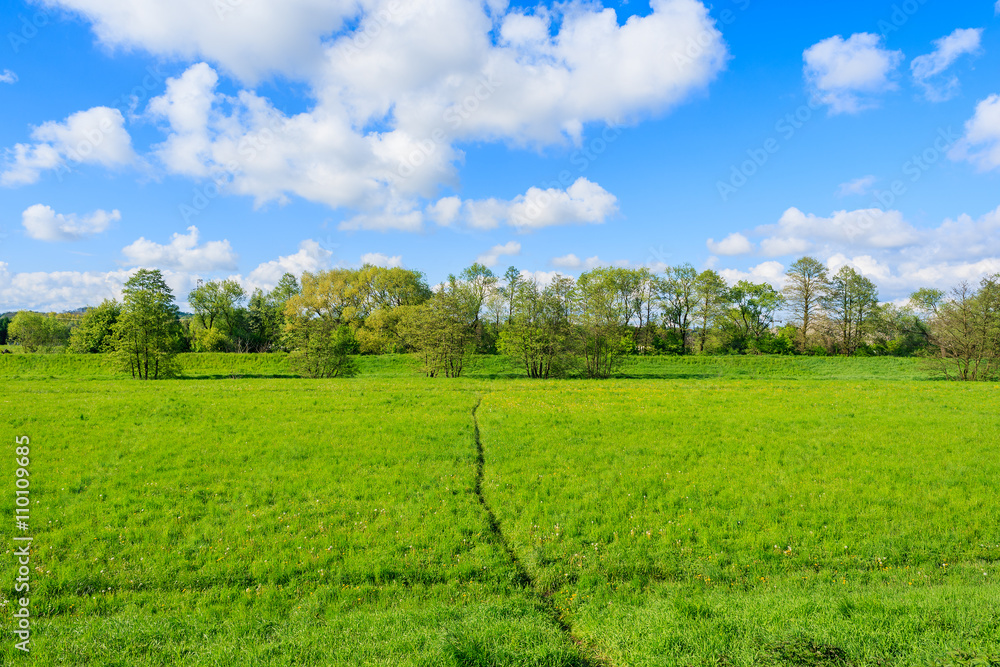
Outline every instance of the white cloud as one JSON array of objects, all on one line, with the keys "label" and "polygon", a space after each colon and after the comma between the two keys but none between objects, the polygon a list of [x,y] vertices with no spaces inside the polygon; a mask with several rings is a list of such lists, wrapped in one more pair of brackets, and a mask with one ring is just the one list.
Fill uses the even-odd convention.
[{"label": "white cloud", "polygon": [[452,196],[440,199],[422,211],[413,208],[416,202],[400,202],[385,210],[362,214],[341,223],[339,229],[347,231],[362,229],[380,231],[392,230],[409,231],[421,231],[426,218],[444,227],[463,226],[480,231],[491,230],[506,224],[524,233],[551,226],[575,224],[600,224],[617,211],[617,198],[599,185],[582,177],[565,190],[554,188],[542,189],[534,187],[510,200],[497,199],[465,200]]},{"label": "white cloud", "polygon": [[555,267],[571,270],[591,270],[604,264],[597,255],[583,260],[571,253],[567,255],[553,258],[550,263]]},{"label": "white cloud", "polygon": [[854,113],[877,106],[876,95],[897,88],[891,77],[903,59],[902,52],[888,50],[882,46],[882,39],[879,35],[868,33],[856,33],[846,40],[838,35],[819,42],[804,52],[804,76],[814,98],[821,103],[828,105],[831,114]]},{"label": "white cloud", "polygon": [[835,212],[827,218],[805,213],[794,207],[785,212],[776,225],[767,225],[758,228],[756,232],[769,235],[769,247],[776,247],[779,242],[791,243],[806,240],[837,245],[865,246],[875,248],[898,248],[912,245],[920,239],[917,231],[905,221],[899,211],[883,211],[877,208]]},{"label": "white cloud", "polygon": [[720,242],[715,242],[714,239],[708,239],[707,246],[713,254],[731,256],[751,253],[754,249],[753,245],[746,236],[740,233],[732,233]]},{"label": "white cloud", "polygon": [[730,285],[734,285],[739,281],[744,280],[757,283],[766,282],[779,289],[784,285],[787,279],[785,275],[786,268],[778,261],[768,261],[753,267],[746,271],[731,269],[724,269],[718,272]]},{"label": "white cloud", "polygon": [[298,252],[261,264],[252,271],[245,280],[240,278],[241,282],[250,290],[258,288],[269,290],[274,288],[285,273],[291,273],[299,277],[304,272],[316,272],[329,267],[332,252],[322,247],[315,240],[306,240],[300,243]]},{"label": "white cloud", "polygon": [[49,206],[36,204],[25,210],[22,215],[22,224],[29,237],[44,241],[76,241],[105,231],[111,223],[119,221],[122,217],[117,209],[109,213],[103,210],[98,210],[87,216],[79,217],[75,214],[58,214]]},{"label": "white cloud", "polygon": [[934,41],[935,49],[932,53],[915,58],[911,63],[911,71],[915,82],[924,92],[925,96],[929,101],[936,102],[946,101],[957,95],[960,84],[957,77],[951,76],[943,81],[937,78],[948,69],[963,55],[977,53],[980,49],[982,29],[958,29],[949,35]]},{"label": "white cloud", "polygon": [[968,160],[983,170],[990,170],[1000,167],[1000,95],[995,94],[978,103],[974,117],[965,124],[965,136],[949,151],[949,157],[954,160]]},{"label": "white cloud", "polygon": [[0,73],[0,83],[5,83],[12,84],[18,82],[18,77],[15,73],[8,69],[4,69],[2,73]]},{"label": "white cloud", "polygon": [[837,197],[844,197],[853,195],[862,196],[868,194],[871,190],[871,186],[877,182],[877,177],[870,175],[847,182],[840,185],[836,194]]},{"label": "white cloud", "polygon": [[205,58],[217,63],[238,77],[251,82],[276,74],[303,76],[311,74],[322,57],[322,38],[338,31],[346,20],[356,15],[360,7],[373,7],[376,3],[366,0],[277,0],[265,1],[225,0],[175,0],[168,2],[153,0],[49,0],[49,4],[78,13],[93,24],[93,29],[102,44],[125,49],[142,48],[155,55],[188,59]]},{"label": "white cloud", "polygon": [[202,245],[198,245],[199,233],[196,227],[190,226],[187,234],[176,233],[172,235],[170,244],[162,245],[146,239],[142,237],[122,250],[130,265],[149,268],[168,268],[191,272],[203,271],[208,272],[236,268],[238,257],[227,240],[219,241],[209,241]]},{"label": "white cloud", "polygon": [[16,144],[14,148],[6,150],[6,166],[0,177],[0,183],[8,186],[36,183],[42,171],[64,167],[69,163],[96,164],[111,167],[126,165],[134,161],[136,157],[132,147],[130,134],[124,129],[124,118],[119,110],[106,107],[95,107],[88,110],[75,113],[68,117],[61,123],[51,121],[44,123],[32,131],[32,138],[38,142],[32,145]]},{"label": "white cloud", "polygon": [[[1000,270],[1000,207],[977,218],[968,215],[946,220],[936,227],[918,229],[906,222],[900,212],[874,209],[836,212],[829,217],[814,216],[791,207],[776,224],[758,227],[755,233],[765,237],[759,242],[763,253],[773,257],[799,256],[809,254],[826,262],[832,272],[847,264],[873,280],[892,297],[904,297],[919,287],[949,289],[962,280],[973,282]],[[780,283],[776,273],[778,262],[766,262],[748,271],[728,270],[719,271],[729,280],[748,279],[765,279],[775,285]]]},{"label": "white cloud", "polygon": [[[107,299],[121,299],[123,285],[137,269],[120,270],[105,272],[85,272],[67,271],[11,273],[7,263],[0,261],[0,300],[12,309],[29,309],[45,312],[61,312],[87,306],[95,306]],[[196,284],[197,276],[165,270],[163,274],[165,281],[180,302]]]},{"label": "white cloud", "polygon": [[489,251],[477,257],[477,262],[491,268],[497,265],[503,256],[516,256],[520,255],[522,244],[512,241],[502,245],[495,245]]},{"label": "white cloud", "polygon": [[390,256],[380,253],[366,253],[361,256],[361,263],[364,265],[370,265],[391,268],[402,267],[402,256]]},{"label": "white cloud", "polygon": [[[619,23],[615,10],[585,3],[567,3],[528,15],[499,1],[485,6],[474,0],[363,0],[327,3],[316,0],[256,0],[232,8],[223,21],[197,18],[212,10],[190,0],[168,5],[147,0],[54,0],[88,17],[105,43],[142,47],[159,55],[200,55],[217,65],[198,63],[167,83],[166,93],[149,103],[148,116],[162,123],[167,135],[155,153],[167,171],[195,178],[215,178],[226,193],[252,196],[258,204],[296,196],[333,207],[353,208],[359,215],[345,223],[345,229],[415,229],[421,226],[426,204],[444,186],[457,187],[457,168],[464,156],[456,142],[483,141],[536,146],[580,140],[585,124],[620,124],[670,110],[707,86],[723,68],[729,53],[706,7],[696,0],[651,0],[651,13]],[[218,90],[217,66],[252,80],[273,70],[305,83],[315,104],[308,110],[290,116],[250,89],[223,96]],[[560,194],[538,217],[522,216],[522,228],[560,224],[567,218],[601,221],[615,205],[609,194],[579,182]],[[477,226],[497,223],[487,201],[469,206]],[[448,200],[426,213],[448,225]],[[539,189],[525,194],[524,208],[549,191]]]},{"label": "white cloud", "polygon": [[813,244],[809,241],[804,239],[792,237],[785,238],[775,237],[763,239],[759,244],[764,255],[772,257],[776,257],[788,255],[801,255],[811,250]]}]

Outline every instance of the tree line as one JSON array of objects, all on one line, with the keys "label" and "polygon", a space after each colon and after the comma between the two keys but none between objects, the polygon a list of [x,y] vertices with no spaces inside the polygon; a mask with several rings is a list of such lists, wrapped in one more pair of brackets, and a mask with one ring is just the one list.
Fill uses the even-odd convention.
[{"label": "tree line", "polygon": [[730,286],[718,272],[681,265],[656,273],[646,268],[597,268],[573,278],[559,275],[545,285],[511,266],[502,276],[477,263],[432,288],[419,271],[371,266],[283,276],[273,290],[248,292],[235,280],[200,281],[186,299],[194,313],[182,317],[160,271],[141,270],[125,283],[122,300],[107,300],[72,322],[22,310],[7,324],[6,336],[29,351],[64,348],[77,353],[110,353],[120,369],[142,379],[175,375],[177,352],[288,352],[293,370],[310,378],[354,375],[357,354],[415,353],[427,376],[460,377],[474,354],[502,354],[535,379],[579,375],[595,378],[609,377],[629,355],[772,354],[921,356],[934,360],[945,377],[972,380],[996,377],[1000,355],[1000,276],[989,277],[976,286],[963,284],[948,293],[930,289],[916,291],[905,306],[881,302],[875,284],[849,266],[832,273],[815,258],[803,257],[789,267],[782,291],[765,282],[740,281]]}]

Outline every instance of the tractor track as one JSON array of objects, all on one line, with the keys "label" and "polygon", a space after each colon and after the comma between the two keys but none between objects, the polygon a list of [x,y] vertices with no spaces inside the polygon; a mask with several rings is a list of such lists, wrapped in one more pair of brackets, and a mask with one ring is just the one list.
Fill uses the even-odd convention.
[{"label": "tractor track", "polygon": [[562,617],[552,598],[550,593],[540,590],[536,582],[509,543],[493,510],[484,496],[482,486],[485,468],[485,454],[481,440],[477,412],[482,402],[481,396],[472,410],[474,429],[474,438],[476,450],[476,471],[473,491],[487,518],[489,538],[502,549],[510,562],[514,565],[517,575],[516,583],[524,589],[532,593],[545,613],[567,638],[578,648],[580,655],[579,667],[610,667],[609,663],[595,656],[590,648],[574,634],[572,627]]}]

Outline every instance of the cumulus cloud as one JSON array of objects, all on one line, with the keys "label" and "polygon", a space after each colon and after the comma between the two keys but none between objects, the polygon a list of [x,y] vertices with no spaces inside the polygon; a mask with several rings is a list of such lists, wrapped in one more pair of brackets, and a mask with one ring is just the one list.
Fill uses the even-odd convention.
[{"label": "cumulus cloud", "polygon": [[976,165],[983,170],[990,170],[1000,167],[1000,95],[995,94],[977,104],[975,115],[965,125],[965,134],[949,153],[949,157],[954,160],[966,160]]},{"label": "cumulus cloud", "polygon": [[114,210],[109,213],[100,209],[89,215],[80,217],[75,214],[58,214],[51,207],[41,204],[32,205],[22,213],[22,224],[28,236],[35,239],[45,241],[76,241],[105,231],[111,223],[121,220],[120,211]]},{"label": "cumulus cloud", "polygon": [[[0,300],[13,309],[29,309],[44,312],[61,312],[87,306],[96,306],[106,299],[121,299],[123,284],[135,273],[136,269],[101,272],[96,271],[86,272],[69,271],[12,273],[7,262],[0,262]],[[166,270],[162,272],[165,281],[175,296],[185,295],[196,285],[197,275]]]},{"label": "cumulus cloud", "polygon": [[30,144],[20,143],[5,151],[5,167],[0,176],[0,183],[7,186],[36,183],[42,171],[66,167],[69,163],[101,165],[107,167],[123,166],[132,162],[137,158],[132,147],[130,134],[124,129],[124,118],[119,110],[106,107],[95,107],[88,110],[75,113],[60,122],[51,121],[44,123],[33,130],[32,137],[38,143]]},{"label": "cumulus cloud", "polygon": [[231,270],[236,268],[238,258],[228,240],[212,241],[199,245],[199,233],[196,227],[190,226],[187,234],[174,233],[169,244],[160,244],[142,237],[122,250],[130,265],[149,268],[167,268],[193,272],[204,271]]},{"label": "cumulus cloud", "polygon": [[879,35],[868,33],[857,33],[845,40],[841,35],[831,37],[812,46],[804,52],[804,75],[808,86],[815,100],[829,106],[830,114],[855,113],[876,106],[878,95],[897,87],[891,78],[903,59],[902,51],[891,51],[883,47],[882,39]]},{"label": "cumulus cloud", "polygon": [[263,263],[250,272],[245,280],[240,278],[241,282],[250,290],[257,288],[268,290],[273,289],[285,273],[291,273],[299,277],[304,272],[315,272],[329,268],[332,252],[322,247],[314,240],[305,240],[300,243],[298,251],[292,255],[282,256],[275,260]]},{"label": "cumulus cloud", "polygon": [[728,284],[733,285],[742,280],[758,283],[765,282],[770,284],[777,289],[781,289],[787,280],[785,274],[786,268],[778,261],[768,261],[753,267],[746,271],[742,271],[734,269],[724,269],[718,272]]},{"label": "cumulus cloud", "polygon": [[915,82],[924,92],[926,98],[933,102],[941,102],[952,98],[957,94],[960,86],[958,78],[953,75],[942,79],[941,75],[947,70],[963,55],[974,54],[980,50],[982,29],[957,29],[953,33],[934,42],[935,49],[932,53],[915,58],[911,63],[911,71]]},{"label": "cumulus cloud", "polygon": [[571,253],[567,255],[553,258],[550,263],[555,267],[571,270],[590,270],[598,267],[604,264],[598,256],[582,259]]},{"label": "cumulus cloud", "polygon": [[740,233],[732,233],[721,241],[717,242],[713,239],[708,239],[707,246],[711,252],[717,255],[724,255],[731,256],[751,253],[754,249],[753,245],[746,236]]},{"label": "cumulus cloud", "polygon": [[862,196],[867,194],[871,191],[871,187],[877,180],[876,176],[870,175],[840,184],[836,194],[839,197],[853,196],[851,195]]},{"label": "cumulus cloud", "polygon": [[345,21],[355,16],[361,7],[372,7],[375,3],[369,1],[341,0],[279,0],[246,2],[239,0],[220,0],[213,2],[194,0],[50,0],[49,4],[74,12],[90,22],[99,41],[107,46],[127,49],[141,48],[155,55],[188,59],[207,58],[250,83],[275,74],[301,76],[311,73],[322,56],[322,38],[341,29]]},{"label": "cumulus cloud", "polygon": [[503,225],[512,227],[521,232],[528,232],[547,227],[574,224],[602,224],[618,210],[616,197],[597,184],[581,177],[567,189],[532,187],[524,194],[508,200],[494,198],[475,200],[463,200],[455,196],[445,197],[427,206],[424,211],[413,209],[411,204],[400,204],[385,210],[358,215],[341,223],[338,228],[346,231],[363,229],[381,231],[393,230],[406,231],[421,231],[426,219],[444,227],[464,227],[482,231],[495,229]]},{"label": "cumulus cloud", "polygon": [[505,244],[493,246],[490,250],[483,254],[478,256],[477,261],[487,267],[491,268],[497,265],[503,256],[516,256],[520,254],[522,244],[512,241]]},{"label": "cumulus cloud", "polygon": [[[844,266],[851,266],[874,281],[890,295],[904,297],[919,287],[951,288],[962,280],[974,282],[997,271],[1000,266],[1000,208],[976,218],[966,214],[946,220],[936,227],[918,228],[908,223],[900,212],[869,209],[836,212],[827,218],[806,213],[791,207],[776,224],[757,227],[755,234],[761,236],[760,249],[767,256],[796,258],[808,253],[825,262],[832,272]],[[769,261],[747,271],[727,270],[719,272],[729,279],[764,279],[776,285],[780,282],[776,273],[778,261]]]},{"label": "cumulus cloud", "polygon": [[[310,201],[357,210],[345,229],[417,229],[440,185],[457,186],[457,168],[465,154],[454,145],[462,141],[489,141],[538,146],[579,140],[587,123],[617,124],[670,110],[713,81],[728,59],[727,49],[705,5],[695,0],[652,0],[650,13],[619,24],[615,10],[578,2],[529,13],[497,3],[488,6],[473,0],[357,0],[320,10],[308,28],[299,27],[294,41],[315,42],[306,67],[287,67],[286,27],[309,15],[315,0],[262,0],[235,9],[224,21],[197,21],[204,7],[125,0],[58,0],[59,4],[84,14],[107,43],[141,46],[157,54],[201,54],[216,64],[199,63],[167,82],[165,93],[150,102],[147,113],[167,134],[154,153],[167,172],[216,180],[224,192],[252,196],[257,204],[298,196]],[[223,96],[215,68],[236,71],[249,66],[248,81],[265,73],[245,51],[273,63],[284,75],[304,81],[316,103],[309,109],[290,116],[249,88]],[[600,219],[613,204],[604,191],[585,192],[586,181],[564,190],[534,218],[527,209],[547,190],[529,191],[518,214],[524,228],[562,223],[563,218]],[[487,199],[464,212],[483,228],[498,220]],[[426,213],[437,222],[457,215],[449,200]],[[245,29],[251,14],[254,22],[274,15],[277,29]]]},{"label": "cumulus cloud", "polygon": [[9,69],[4,69],[2,73],[0,73],[0,83],[4,83],[11,84],[16,83],[18,79],[17,75]]},{"label": "cumulus cloud", "polygon": [[361,256],[361,263],[364,265],[370,265],[388,268],[402,267],[402,256],[388,256],[382,253],[366,253]]}]

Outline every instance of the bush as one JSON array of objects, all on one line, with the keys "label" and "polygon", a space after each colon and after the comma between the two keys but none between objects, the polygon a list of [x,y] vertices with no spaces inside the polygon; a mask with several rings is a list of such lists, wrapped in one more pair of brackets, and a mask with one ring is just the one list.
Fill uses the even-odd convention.
[{"label": "bush", "polygon": [[313,320],[300,323],[295,327],[292,337],[296,345],[295,349],[289,356],[289,366],[294,373],[305,377],[320,378],[353,377],[359,372],[356,362],[350,355],[358,352],[358,343],[350,327],[343,325],[337,326],[322,320]]}]

